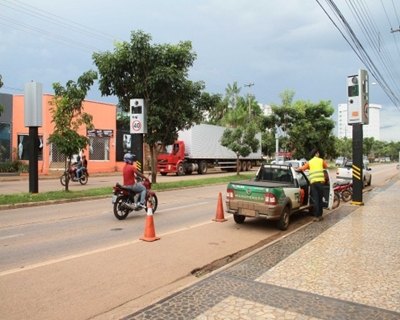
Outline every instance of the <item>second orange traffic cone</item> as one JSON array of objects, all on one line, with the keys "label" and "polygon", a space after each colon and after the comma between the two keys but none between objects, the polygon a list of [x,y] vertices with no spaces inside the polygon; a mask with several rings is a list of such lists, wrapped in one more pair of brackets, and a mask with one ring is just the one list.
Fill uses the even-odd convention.
[{"label": "second orange traffic cone", "polygon": [[146,222],[145,227],[144,236],[139,239],[145,241],[150,242],[155,241],[161,239],[158,237],[156,237],[155,232],[154,222],[153,218],[153,214],[152,205],[150,201],[147,204],[147,209]]},{"label": "second orange traffic cone", "polygon": [[228,220],[224,218],[224,210],[223,208],[222,195],[220,191],[218,198],[217,208],[216,211],[216,215],[215,219],[212,220],[214,221],[219,222],[223,222]]}]

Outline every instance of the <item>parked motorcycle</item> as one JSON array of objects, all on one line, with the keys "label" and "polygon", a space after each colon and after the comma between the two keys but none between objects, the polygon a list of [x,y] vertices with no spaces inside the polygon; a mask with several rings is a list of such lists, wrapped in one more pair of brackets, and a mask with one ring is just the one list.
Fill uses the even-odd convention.
[{"label": "parked motorcycle", "polygon": [[[145,208],[136,205],[138,202],[140,194],[134,192],[130,189],[118,183],[113,187],[113,193],[112,198],[113,210],[115,217],[119,220],[123,220],[127,217],[130,212],[135,211],[139,211],[143,209],[147,212],[147,208],[149,201],[151,204],[153,213],[155,213],[157,209],[158,205],[158,199],[155,193],[151,189],[151,181],[147,179],[142,182],[146,189],[146,199]],[[139,180],[141,179],[138,177],[136,178]]]},{"label": "parked motorcycle", "polygon": [[352,182],[348,181],[338,180],[334,185],[334,192],[337,192],[341,199],[346,202],[350,201],[352,198],[353,189],[352,188]]},{"label": "parked motorcycle", "polygon": [[75,168],[72,166],[68,169],[61,175],[60,180],[61,184],[64,186],[66,185],[66,181],[67,177],[69,177],[69,181],[78,182],[83,185],[87,184],[89,175],[87,170],[84,166],[82,169],[80,173],[80,177],[78,178],[77,179],[76,172],[76,168]]}]

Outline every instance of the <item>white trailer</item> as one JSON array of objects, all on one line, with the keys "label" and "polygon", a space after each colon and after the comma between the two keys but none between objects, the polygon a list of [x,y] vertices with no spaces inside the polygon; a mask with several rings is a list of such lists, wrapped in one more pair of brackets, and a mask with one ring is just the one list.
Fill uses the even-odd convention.
[{"label": "white trailer", "polygon": [[[208,168],[215,167],[225,170],[236,170],[237,161],[237,157],[235,153],[229,149],[221,145],[221,139],[226,128],[219,126],[204,124],[200,124],[178,133],[178,139],[171,149],[170,154],[160,154],[158,158],[158,171],[163,175],[174,172],[179,175],[189,174],[195,171],[201,174],[206,173]],[[252,152],[248,157],[239,157],[240,170],[245,171],[262,161],[261,144],[261,132],[256,136],[260,143],[257,152]]]}]

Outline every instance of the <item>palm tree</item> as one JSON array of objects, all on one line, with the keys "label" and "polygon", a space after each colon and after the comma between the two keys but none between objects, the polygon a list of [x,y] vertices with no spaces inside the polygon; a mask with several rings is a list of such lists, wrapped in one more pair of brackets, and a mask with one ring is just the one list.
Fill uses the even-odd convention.
[{"label": "palm tree", "polygon": [[232,84],[228,84],[226,89],[225,90],[225,98],[228,102],[228,107],[235,109],[237,105],[237,102],[239,94],[241,90],[236,81],[231,85]]}]

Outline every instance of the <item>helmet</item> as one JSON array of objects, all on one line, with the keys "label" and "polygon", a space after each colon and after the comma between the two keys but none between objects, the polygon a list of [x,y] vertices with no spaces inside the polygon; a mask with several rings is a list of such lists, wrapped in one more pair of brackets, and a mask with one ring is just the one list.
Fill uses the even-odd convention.
[{"label": "helmet", "polygon": [[126,163],[133,164],[134,161],[136,161],[136,155],[130,153],[126,153],[124,156],[124,162]]}]

